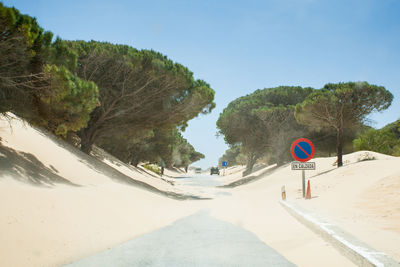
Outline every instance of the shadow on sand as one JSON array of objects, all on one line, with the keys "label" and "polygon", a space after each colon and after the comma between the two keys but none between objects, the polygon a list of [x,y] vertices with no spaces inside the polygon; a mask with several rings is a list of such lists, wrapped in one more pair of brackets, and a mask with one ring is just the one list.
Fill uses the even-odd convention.
[{"label": "shadow on sand", "polygon": [[8,147],[4,147],[0,145],[0,176],[9,175],[13,177],[22,182],[28,183],[33,185],[44,186],[50,186],[56,183],[60,183],[67,184],[73,186],[79,186],[62,177],[57,174],[58,171],[52,166],[47,167],[41,162],[33,155],[28,153],[23,152],[19,152]]},{"label": "shadow on sand", "polygon": [[233,188],[242,185],[250,183],[258,180],[262,178],[267,174],[269,175],[275,172],[278,168],[287,166],[288,164],[280,166],[275,166],[270,168],[263,172],[258,175],[254,175],[243,178],[226,185],[218,186],[216,187],[225,188]]},{"label": "shadow on sand", "polygon": [[[58,183],[62,183],[73,186],[80,186],[71,182],[65,178],[57,174],[58,171],[52,166],[47,167],[32,154],[14,150],[12,148],[6,147],[0,144],[0,177],[9,174],[22,182],[40,186],[52,186]],[[196,199],[209,199],[193,195],[189,195],[168,191],[163,191],[144,182],[136,180],[122,173],[106,164],[95,157],[86,154],[70,144],[50,134],[43,130],[33,127],[34,129],[38,130],[41,134],[54,142],[58,145],[76,156],[78,160],[93,170],[107,176],[114,181],[141,188],[151,192],[179,200]]]}]

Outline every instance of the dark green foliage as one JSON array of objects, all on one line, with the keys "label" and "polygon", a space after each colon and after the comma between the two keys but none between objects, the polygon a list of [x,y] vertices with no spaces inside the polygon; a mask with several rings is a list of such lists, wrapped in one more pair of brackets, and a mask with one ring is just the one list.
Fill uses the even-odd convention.
[{"label": "dark green foliage", "polygon": [[248,160],[247,164],[247,168],[251,170],[257,159],[263,156],[267,153],[274,156],[273,160],[279,164],[290,160],[289,147],[294,138],[299,137],[305,131],[306,127],[299,125],[294,118],[294,106],[304,100],[315,89],[297,87],[281,86],[281,87],[258,90],[251,94],[237,99],[231,102],[220,115],[217,123],[220,133],[224,135],[226,142],[231,145],[241,144],[242,150],[247,156]]},{"label": "dark green foliage", "polygon": [[242,148],[241,145],[239,145],[235,144],[237,145],[233,145],[228,149],[226,150],[224,154],[219,160],[219,165],[223,164],[222,163],[222,161],[226,161],[228,164],[228,166],[241,165],[245,165],[246,163],[246,155],[242,152]]},{"label": "dark green foliage", "polygon": [[173,166],[176,167],[183,167],[187,168],[190,164],[204,158],[204,154],[201,153],[196,151],[192,145],[184,138],[180,135],[178,143],[176,148],[173,153],[173,159],[174,161]]},{"label": "dark green foliage", "polygon": [[49,48],[46,57],[47,55],[47,61],[58,66],[63,66],[72,71],[76,70],[78,64],[77,59],[78,61],[78,55],[76,51],[70,48],[66,42],[61,39],[62,38],[57,37],[55,41],[53,42]]},{"label": "dark green foliage", "polygon": [[398,120],[393,123],[386,125],[384,128],[376,130],[377,129],[370,129],[359,135],[357,139],[355,139],[353,143],[356,150],[366,150],[373,151],[389,155],[400,156],[400,120]]},{"label": "dark green foliage", "polygon": [[[316,130],[311,128],[307,137],[312,141],[316,149],[314,157],[332,156],[336,155],[337,145],[336,147],[337,137],[335,132],[328,128],[324,128]],[[353,143],[354,137],[355,139],[357,135],[357,131],[345,131],[343,138],[343,153],[349,153],[354,152]],[[359,126],[362,128],[365,126]]]},{"label": "dark green foliage", "polygon": [[[58,40],[51,44],[52,33],[44,31],[32,17],[20,14],[15,8],[7,8],[0,4],[0,112],[4,113],[10,111],[24,118],[30,122],[45,127],[58,135],[65,137],[68,131],[77,131],[86,125],[90,113],[98,105],[98,95],[97,86],[93,83],[82,80],[70,73],[66,67],[53,65],[62,63],[56,58],[73,58],[71,51]],[[70,62],[66,60],[63,64]],[[73,62],[69,65],[77,64]]]},{"label": "dark green foliage", "polygon": [[389,107],[394,96],[382,86],[371,85],[366,82],[347,82],[349,83],[326,84],[323,89],[319,90],[308,96],[305,101],[297,105],[295,115],[298,122],[316,129],[321,129],[325,127],[329,127],[336,132],[337,157],[338,167],[343,165],[342,157],[343,151],[343,143],[345,132],[354,132],[361,127],[367,116],[373,111],[381,111]]},{"label": "dark green foliage", "polygon": [[292,142],[296,139],[302,136],[307,136],[307,128],[297,123],[294,116],[294,106],[290,105],[286,107],[282,105],[277,107],[264,107],[254,111],[255,113],[264,123],[265,130],[269,135],[268,139],[269,143],[268,151],[270,152],[270,161],[275,162],[280,165],[291,160],[290,147]]},{"label": "dark green foliage", "polygon": [[115,139],[102,138],[98,141],[99,145],[126,163],[130,163],[135,166],[141,162],[147,162],[159,164],[161,166],[170,168],[173,167],[186,167],[192,163],[201,159],[204,158],[204,155],[196,151],[181,134],[177,128],[158,128],[140,133],[133,137],[133,133],[129,133],[125,135],[117,135]]},{"label": "dark green foliage", "polygon": [[40,53],[43,48],[38,45],[45,40],[47,43],[49,34],[44,34],[42,28],[40,28],[35,19],[21,14],[17,9],[4,7],[0,2],[0,97],[0,112],[3,113],[8,111],[12,111],[22,113],[29,113],[33,108],[32,92],[35,88],[34,83],[40,78],[36,73],[32,71],[34,68],[33,63],[35,59]]},{"label": "dark green foliage", "polygon": [[45,75],[48,75],[49,87],[52,90],[42,90],[39,96],[41,103],[41,117],[44,121],[46,127],[60,136],[66,137],[68,131],[77,131],[86,126],[86,124],[89,119],[90,114],[95,107],[99,105],[98,96],[98,90],[96,85],[92,82],[85,81],[73,75],[63,66],[59,67],[52,65],[47,65],[44,69]]},{"label": "dark green foliage", "polygon": [[150,164],[144,164],[143,167],[148,170],[153,172],[159,175],[161,175],[161,171],[160,167],[155,166]]},{"label": "dark green foliage", "polygon": [[214,92],[205,81],[193,80],[193,74],[185,67],[170,60],[165,56],[154,51],[142,50],[140,51],[125,45],[117,45],[101,42],[63,41],[74,52],[67,55],[72,61],[74,53],[78,54],[77,65],[75,72],[80,78],[95,82],[99,89],[101,104],[92,113],[87,127],[79,132],[81,140],[81,149],[86,152],[90,151],[92,145],[100,138],[113,137],[117,133],[128,128],[133,130],[140,131],[148,129],[179,126],[183,129],[189,120],[201,113],[209,113],[214,107]]},{"label": "dark green foliage", "polygon": [[44,127],[62,137],[71,136],[78,131],[82,151],[89,152],[95,140],[122,159],[136,162],[141,159],[152,161],[165,161],[168,166],[177,165],[186,166],[190,163],[205,156],[197,152],[184,140],[176,128],[184,129],[187,125],[187,121],[202,113],[209,113],[215,107],[214,92],[206,82],[194,79],[193,74],[185,67],[172,61],[160,53],[153,51],[135,49],[126,45],[117,45],[101,42],[65,41],[58,38],[52,43],[53,34],[44,31],[32,17],[22,14],[14,8],[7,8],[0,4],[0,113],[11,111],[32,123]]}]

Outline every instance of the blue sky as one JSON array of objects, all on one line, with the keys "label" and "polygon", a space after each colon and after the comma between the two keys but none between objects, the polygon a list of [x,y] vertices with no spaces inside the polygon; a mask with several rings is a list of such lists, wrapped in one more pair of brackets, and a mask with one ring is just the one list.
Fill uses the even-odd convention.
[{"label": "blue sky", "polygon": [[378,128],[400,118],[400,0],[347,0],[340,1],[318,0],[212,1],[207,0],[195,1],[186,0],[142,1],[116,0],[112,1],[54,0],[4,0],[4,5],[17,7],[23,13],[36,17],[41,26],[64,39],[97,40],[125,44],[141,49],[153,49],[186,66],[194,73],[195,77],[207,81],[216,92],[216,108],[211,114],[193,119],[184,135],[195,148],[206,155],[206,159],[193,164],[204,168],[215,164],[227,147],[222,137],[217,138],[215,122],[222,111],[230,101],[259,89],[284,85],[296,85],[320,88],[327,82],[365,81],[384,86],[394,94],[395,98],[390,108],[382,113],[372,114],[373,126]]}]

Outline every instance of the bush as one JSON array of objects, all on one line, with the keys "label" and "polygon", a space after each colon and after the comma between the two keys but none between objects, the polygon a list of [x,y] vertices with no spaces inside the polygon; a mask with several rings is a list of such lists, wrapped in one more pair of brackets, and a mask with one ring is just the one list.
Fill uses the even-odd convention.
[{"label": "bush", "polygon": [[359,135],[359,137],[353,141],[354,148],[359,151],[360,150],[367,150],[389,155],[398,156],[400,155],[400,134],[399,127],[400,121],[396,121],[396,122],[388,125],[383,128],[378,130],[370,129],[363,133]]},{"label": "bush", "polygon": [[145,164],[141,166],[145,167],[144,168],[155,173],[159,175],[161,175],[161,169],[157,166],[150,164]]}]

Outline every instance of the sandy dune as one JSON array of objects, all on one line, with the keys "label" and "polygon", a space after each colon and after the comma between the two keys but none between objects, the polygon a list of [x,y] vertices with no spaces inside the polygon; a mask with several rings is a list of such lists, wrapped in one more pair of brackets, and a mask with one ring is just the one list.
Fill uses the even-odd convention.
[{"label": "sandy dune", "polygon": [[[350,163],[342,168],[334,170],[323,175],[317,176],[310,178],[313,198],[309,201],[305,201],[301,199],[296,199],[296,201],[308,209],[316,212],[359,238],[374,248],[387,253],[400,262],[400,194],[398,193],[400,188],[400,158],[386,156],[371,152],[357,152],[344,157]],[[361,158],[367,153],[377,158],[374,160],[356,162]],[[292,189],[293,197],[297,193]],[[331,163],[335,160],[331,158]]]},{"label": "sandy dune", "polygon": [[[307,202],[300,198],[300,173],[291,171],[289,166],[270,170],[262,169],[251,175],[258,177],[253,182],[238,187],[213,189],[228,192],[212,200],[179,200],[187,188],[171,177],[185,174],[167,171],[163,179],[144,170],[128,166],[109,156],[99,160],[89,157],[66,144],[14,119],[12,123],[12,130],[3,119],[0,125],[0,135],[2,139],[0,154],[0,266],[56,266],[68,263],[170,224],[174,221],[202,210],[215,217],[250,231],[289,260],[300,266],[354,266],[351,262],[340,254],[335,249],[294,219],[278,204],[281,186],[286,184],[289,201],[295,201],[316,210],[349,228],[361,225],[357,233],[362,238],[372,229],[377,229],[381,240],[371,245],[396,257],[398,253],[398,218],[392,206],[398,208],[398,197],[393,190],[398,187],[399,159],[376,154],[377,160],[356,163],[360,153],[346,156],[347,166],[337,170],[332,166],[333,158],[317,159],[317,170],[307,174],[312,175],[322,174],[311,179],[313,196],[319,196]],[[226,176],[219,178],[228,184],[241,179],[242,166],[228,168]],[[346,217],[354,210],[359,211],[361,218]],[[380,244],[386,237],[394,234],[386,245]],[[340,198],[336,197],[339,192],[343,193]],[[374,202],[378,197],[382,202]]]},{"label": "sandy dune", "polygon": [[[101,162],[94,160],[58,141],[49,139],[45,134],[17,120],[12,120],[12,129],[4,119],[0,126],[0,134],[3,146],[0,152],[0,266],[55,266],[73,261],[92,253],[103,250],[139,235],[159,228],[196,211],[185,202],[174,200],[136,186],[127,186],[126,177],[115,175],[111,170],[108,176],[100,171],[105,169]],[[160,179],[156,181],[149,178],[149,184],[168,191],[173,186]],[[140,181],[148,177],[137,173],[134,177]]]},{"label": "sandy dune", "polygon": [[244,194],[251,191],[254,198],[257,194],[262,195],[263,201],[277,199],[281,191],[281,187],[285,185],[287,193],[288,201],[297,203],[309,210],[317,213],[330,222],[334,223],[357,237],[374,248],[388,254],[400,262],[400,194],[398,194],[400,187],[400,158],[367,151],[362,151],[343,156],[345,164],[341,169],[334,166],[335,158],[318,158],[311,160],[316,162],[318,168],[314,171],[306,171],[306,178],[310,180],[311,184],[312,200],[306,200],[302,199],[301,184],[301,171],[292,171],[289,164],[264,175],[261,179],[249,184],[237,187],[234,191]]}]

